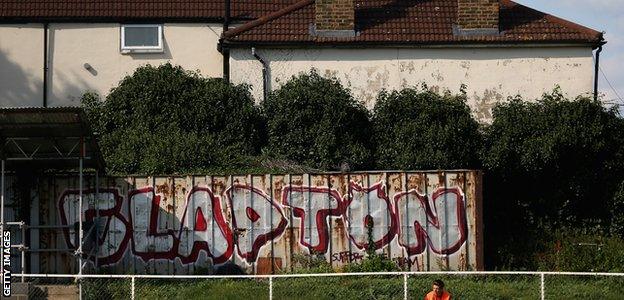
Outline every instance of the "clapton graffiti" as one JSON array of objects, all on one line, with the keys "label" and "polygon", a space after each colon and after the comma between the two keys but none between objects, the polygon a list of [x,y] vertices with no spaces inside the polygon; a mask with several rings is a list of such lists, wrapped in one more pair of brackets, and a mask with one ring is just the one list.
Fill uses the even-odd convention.
[{"label": "clapton graffiti", "polygon": [[407,180],[400,186],[382,179],[369,184],[363,180],[365,176],[332,185],[330,181],[310,182],[284,180],[269,189],[249,182],[235,182],[215,188],[212,184],[196,185],[185,191],[184,200],[174,205],[167,199],[167,195],[154,186],[148,186],[130,189],[124,194],[116,187],[82,190],[83,212],[78,211],[80,190],[66,189],[58,196],[57,205],[61,225],[67,226],[62,233],[68,248],[76,249],[77,243],[76,230],[70,228],[78,222],[80,213],[86,223],[93,223],[95,251],[87,257],[97,267],[117,264],[128,256],[146,263],[152,261],[174,261],[179,265],[193,264],[208,258],[214,266],[231,261],[249,266],[268,258],[288,263],[291,252],[326,255],[327,261],[338,264],[359,261],[365,256],[365,252],[370,246],[397,261],[404,261],[419,270],[426,266],[414,262],[441,258],[459,254],[465,259],[469,230],[466,205],[465,186],[438,184],[430,187],[414,185],[409,190]]}]

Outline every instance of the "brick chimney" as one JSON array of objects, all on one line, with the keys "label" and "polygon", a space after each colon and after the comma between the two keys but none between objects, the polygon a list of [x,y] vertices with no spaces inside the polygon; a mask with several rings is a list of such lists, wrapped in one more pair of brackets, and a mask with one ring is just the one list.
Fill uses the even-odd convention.
[{"label": "brick chimney", "polygon": [[463,35],[484,35],[499,34],[499,15],[500,5],[498,0],[458,0],[458,14],[456,34]]},{"label": "brick chimney", "polygon": [[347,37],[354,36],[355,34],[354,26],[355,22],[354,0],[316,0],[315,3],[316,14],[315,23],[315,33],[320,36]]}]

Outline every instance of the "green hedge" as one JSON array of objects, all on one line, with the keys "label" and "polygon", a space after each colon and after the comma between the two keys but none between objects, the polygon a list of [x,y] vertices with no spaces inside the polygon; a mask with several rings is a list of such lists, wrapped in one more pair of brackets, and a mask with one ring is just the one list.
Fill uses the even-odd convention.
[{"label": "green hedge", "polygon": [[180,67],[165,64],[157,67],[147,66],[138,68],[132,75],[124,78],[116,88],[112,89],[105,101],[100,101],[96,94],[88,93],[83,96],[83,104],[98,134],[102,152],[110,172],[115,173],[167,174],[182,173],[193,173],[211,170],[227,169],[231,164],[236,165],[248,155],[258,154],[264,140],[263,120],[250,95],[248,87],[244,85],[229,85],[221,79],[205,78],[194,72],[186,71]]},{"label": "green hedge", "polygon": [[569,101],[557,90],[533,103],[518,98],[499,104],[494,108],[492,124],[485,131],[486,141],[483,159],[485,172],[484,183],[484,197],[485,235],[488,239],[486,258],[490,260],[488,265],[531,268],[537,267],[532,256],[541,247],[539,242],[547,238],[546,233],[553,229],[586,228],[599,235],[608,233],[617,218],[621,218],[621,213],[614,208],[619,207],[614,198],[624,174],[624,141],[623,137],[624,123],[615,111],[607,109],[599,102],[584,98]]},{"label": "green hedge", "polygon": [[281,87],[273,92],[262,104],[262,109],[266,116],[268,132],[268,144],[264,151],[270,157],[286,159],[322,170],[336,170],[346,163],[353,169],[363,170],[372,166],[373,162],[371,147],[372,140],[370,135],[371,129],[368,112],[365,107],[354,99],[350,93],[337,79],[322,77],[314,70],[308,74],[302,74],[293,77]]},{"label": "green hedge", "polygon": [[475,168],[480,167],[478,154],[482,143],[482,138],[478,130],[479,126],[470,113],[465,94],[453,95],[446,93],[442,95],[432,92],[425,87],[424,89],[407,88],[399,91],[383,92],[378,96],[373,114],[374,134],[373,139],[376,143],[377,169],[396,169],[409,170]]}]

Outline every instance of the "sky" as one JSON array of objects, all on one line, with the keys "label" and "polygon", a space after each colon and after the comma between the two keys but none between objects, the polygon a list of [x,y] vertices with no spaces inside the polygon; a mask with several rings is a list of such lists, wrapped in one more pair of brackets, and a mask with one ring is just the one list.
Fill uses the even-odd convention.
[{"label": "sky", "polygon": [[[600,56],[600,66],[603,73],[599,75],[599,92],[604,95],[603,100],[608,103],[616,104],[620,105],[620,111],[624,111],[624,12],[624,0],[515,0],[514,2],[542,11],[599,31],[604,31],[607,44],[604,46]],[[611,83],[610,87],[607,80]]]}]

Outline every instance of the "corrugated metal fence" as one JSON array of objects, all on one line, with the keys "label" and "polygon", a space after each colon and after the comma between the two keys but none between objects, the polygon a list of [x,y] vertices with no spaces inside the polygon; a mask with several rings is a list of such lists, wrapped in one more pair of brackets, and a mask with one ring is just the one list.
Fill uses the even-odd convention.
[{"label": "corrugated metal fence", "polygon": [[[215,267],[231,262],[254,274],[269,274],[292,270],[305,258],[315,257],[327,260],[334,268],[364,259],[367,247],[374,247],[377,253],[385,255],[407,270],[416,271],[447,270],[482,270],[481,172],[469,170],[454,171],[383,172],[270,175],[152,177],[99,177],[86,174],[83,189],[83,212],[78,212],[79,190],[78,177],[74,174],[56,174],[33,179],[29,220],[7,220],[27,222],[29,273],[72,273],[77,271],[76,258],[72,254],[77,245],[76,225],[79,214],[83,214],[85,238],[85,253],[90,253],[87,267],[113,273],[156,274],[193,274],[213,271]],[[7,187],[8,205],[15,202],[11,199],[16,181],[9,178]],[[9,216],[17,215],[9,209]]]}]

